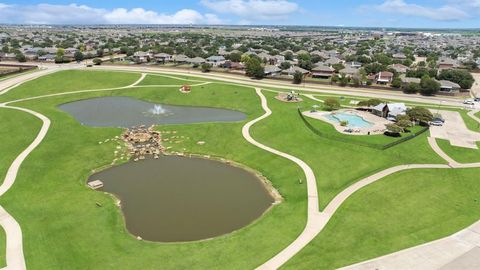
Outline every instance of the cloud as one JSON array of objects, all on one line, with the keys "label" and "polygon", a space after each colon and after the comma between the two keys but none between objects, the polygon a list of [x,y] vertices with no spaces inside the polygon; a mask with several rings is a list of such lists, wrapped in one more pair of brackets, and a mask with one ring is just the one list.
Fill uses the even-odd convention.
[{"label": "cloud", "polygon": [[[466,9],[467,4],[478,5],[480,4],[479,1],[468,1],[464,0],[459,2],[465,2],[459,5],[457,0],[455,5],[448,3],[445,5],[438,7],[428,7],[416,4],[412,4],[408,3],[403,0],[386,0],[381,4],[374,7],[375,10],[386,13],[398,14],[410,16],[421,17],[433,20],[440,21],[459,21],[470,18],[471,16]],[[362,9],[365,10],[366,6]]]},{"label": "cloud", "polygon": [[277,20],[287,18],[291,14],[299,10],[298,4],[285,0],[201,0],[201,4],[210,9],[216,12],[226,14],[232,14],[240,17],[246,20]]},{"label": "cloud", "polygon": [[36,5],[7,5],[0,2],[0,23],[7,23],[46,24],[221,24],[223,21],[214,14],[202,14],[197,11],[190,9],[184,9],[172,14],[165,14],[141,8],[134,8],[129,10],[124,8],[116,8],[111,10],[98,8],[94,8],[84,5],[79,5],[75,4],[65,5],[40,4]]}]

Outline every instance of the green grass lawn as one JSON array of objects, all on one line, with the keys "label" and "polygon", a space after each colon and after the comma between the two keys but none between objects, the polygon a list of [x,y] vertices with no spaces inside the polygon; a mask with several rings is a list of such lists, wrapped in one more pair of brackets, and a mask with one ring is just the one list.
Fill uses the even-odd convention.
[{"label": "green grass lawn", "polygon": [[0,96],[0,102],[9,100],[13,100],[21,98],[37,96],[62,92],[103,88],[110,88],[126,86],[131,84],[140,78],[140,73],[134,73],[117,72],[97,71],[72,70],[65,71],[62,71],[30,81],[26,82],[12,90],[10,90],[7,94]]},{"label": "green grass lawn", "polygon": [[[461,147],[452,146],[448,140],[437,139],[437,142],[441,149],[448,155],[456,161],[460,163],[475,163],[480,162],[480,150]],[[480,148],[480,142],[477,142],[478,147]]]},{"label": "green grass lawn", "polygon": [[283,269],[333,269],[370,259],[447,236],[465,228],[480,219],[480,184],[478,180],[479,169],[445,169],[441,170],[422,170],[406,171],[394,174],[357,192],[343,204],[321,234],[290,261],[286,265]]},{"label": "green grass lawn", "polygon": [[462,117],[468,129],[472,130],[473,131],[480,132],[480,123],[478,122],[474,119],[467,115],[468,111],[464,110],[458,110]]},{"label": "green grass lawn", "polygon": [[[39,130],[41,126],[41,121],[35,117],[19,111],[8,109],[0,109],[1,128],[0,129],[0,154],[0,181],[3,182],[7,171],[10,165],[17,156],[21,153],[22,149],[27,147],[35,138],[35,132]],[[6,253],[5,244],[5,231],[0,226],[0,268],[6,265],[5,257]],[[10,211],[7,207],[6,211]]]},{"label": "green grass lawn", "polygon": [[[206,80],[202,80],[195,77],[181,76],[172,76],[180,79],[176,79],[168,76],[156,75],[147,75],[145,78],[139,85],[178,85],[189,84],[189,85],[201,83],[201,81],[205,81]],[[196,80],[194,81],[188,81],[190,80]],[[195,81],[199,81],[200,82],[195,82]]]},{"label": "green grass lawn", "polygon": [[[253,136],[261,142],[298,157],[311,166],[316,176],[321,208],[325,207],[328,202],[338,193],[355,182],[374,173],[389,167],[401,164],[424,163],[446,163],[438,157],[428,145],[426,133],[416,138],[386,150],[379,150],[361,146],[351,143],[346,143],[321,137],[313,133],[303,124],[297,111],[297,105],[306,108],[310,108],[314,101],[306,100],[300,104],[284,103],[279,101],[274,98],[276,94],[264,91],[264,93],[268,98],[269,106],[273,112],[272,116],[253,127]],[[394,141],[399,139],[380,135],[364,136],[342,135],[336,131],[332,125],[319,120],[309,119],[310,123],[324,133],[344,136],[353,142],[357,141],[382,144]],[[293,182],[299,179],[292,179]]]},{"label": "green grass lawn", "polygon": [[[24,102],[15,105],[28,107],[47,115],[52,121],[52,126],[44,142],[29,157],[22,166],[16,183],[8,193],[0,198],[0,204],[9,210],[19,223],[28,225],[22,227],[24,239],[24,250],[29,269],[244,269],[250,269],[259,265],[288,245],[303,229],[306,219],[306,186],[290,180],[298,178],[302,173],[293,163],[265,152],[247,143],[241,136],[241,128],[245,122],[222,124],[206,124],[165,126],[160,129],[176,130],[183,135],[190,136],[192,140],[176,146],[192,152],[225,157],[257,170],[273,182],[285,198],[285,202],[275,207],[255,223],[234,233],[208,241],[180,244],[164,244],[139,241],[127,233],[121,214],[110,195],[89,190],[84,184],[91,170],[110,163],[115,149],[113,144],[98,144],[98,142],[119,135],[122,130],[114,128],[91,128],[82,126],[71,117],[56,108],[58,104],[78,99],[104,95],[134,96],[153,101],[172,104],[185,104],[232,108],[246,112],[250,119],[262,114],[259,104],[259,99],[252,88],[213,85],[194,88],[190,95],[180,94],[178,89],[141,88],[100,93],[88,93]],[[208,142],[203,146],[196,145],[197,139]],[[103,207],[97,207],[96,202],[102,203]]]},{"label": "green grass lawn", "polygon": [[[258,97],[253,88],[214,83],[195,87],[187,95],[179,92],[177,87],[167,88],[147,87],[59,96],[12,104],[36,110],[52,119],[52,125],[43,143],[27,158],[20,171],[16,183],[9,192],[0,198],[0,204],[8,210],[22,226],[25,255],[28,269],[253,269],[273,256],[291,243],[303,230],[306,220],[306,184],[298,181],[304,177],[300,168],[290,161],[268,153],[247,143],[241,135],[242,126],[248,121],[263,114]],[[92,170],[111,163],[116,145],[112,143],[97,144],[122,133],[120,128],[94,128],[80,125],[75,119],[57,108],[58,104],[100,96],[130,96],[161,104],[207,106],[233,109],[246,112],[248,119],[242,122],[160,126],[158,130],[176,130],[177,134],[190,138],[178,143],[165,144],[176,151],[214,156],[229,159],[254,169],[268,178],[285,199],[282,203],[274,207],[256,222],[234,233],[206,241],[188,243],[166,244],[138,241],[126,231],[123,218],[110,195],[90,190],[84,184]],[[306,128],[297,113],[297,104],[286,104],[275,99],[275,93],[264,91],[273,115],[253,126],[251,135],[260,142],[301,158],[311,166],[316,175],[321,207],[325,206],[335,195],[358,180],[391,166],[410,163],[446,163],[429,148],[426,134],[384,151],[347,143],[329,140],[316,135]],[[320,264],[330,269],[333,264],[347,264],[351,260],[363,260],[415,242],[402,240],[411,236],[411,219],[397,219],[391,245],[376,245],[375,241],[365,242],[366,252],[358,252],[358,246],[353,239],[365,239],[364,235],[376,232],[378,224],[374,218],[388,222],[390,206],[401,207],[401,213],[417,212],[417,205],[396,196],[416,186],[445,194],[444,204],[455,202],[459,191],[449,187],[457,175],[449,172],[461,172],[464,177],[474,177],[473,173],[453,170],[441,175],[445,181],[430,181],[441,171],[424,171],[420,178],[400,175],[400,180],[382,180],[379,187],[375,184],[358,192],[329,224],[326,232],[319,235],[289,266],[298,269],[311,269]],[[137,80],[140,74],[102,71],[63,71],[23,84],[0,99],[4,100],[67,91],[125,86]],[[21,113],[12,121],[0,121],[0,130],[19,130],[34,137],[41,123],[33,118],[28,123],[28,115]],[[315,127],[326,133],[350,137],[354,140],[384,144],[396,140],[382,135],[366,136],[341,135],[330,125],[321,121],[314,121]],[[459,226],[460,222],[430,230],[429,237],[437,238]],[[14,156],[25,147],[25,142],[17,138],[10,141],[8,150]],[[150,80],[142,84],[170,84],[171,77],[149,76]],[[334,247],[345,234],[351,246]],[[374,215],[366,214],[373,206],[382,208]],[[306,100],[300,106],[308,108],[317,102]],[[443,218],[440,211],[430,213],[435,218]],[[359,210],[340,215],[354,206]],[[422,190],[415,189],[411,196],[420,195]],[[374,200],[376,196],[388,202],[384,204]],[[477,211],[469,211],[469,218],[474,218]],[[10,161],[1,161],[0,166],[8,166]],[[364,191],[366,198],[355,199]],[[392,196],[383,197],[383,189]],[[343,222],[346,228],[333,226]],[[420,222],[418,228],[430,228]],[[19,120],[26,124],[17,128]],[[205,145],[198,145],[197,141],[205,141]],[[428,237],[415,239],[420,242]]]}]

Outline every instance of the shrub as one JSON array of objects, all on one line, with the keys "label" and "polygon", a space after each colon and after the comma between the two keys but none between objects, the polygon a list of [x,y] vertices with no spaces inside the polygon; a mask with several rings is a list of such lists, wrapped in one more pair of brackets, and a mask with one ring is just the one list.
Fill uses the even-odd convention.
[{"label": "shrub", "polygon": [[450,70],[442,70],[438,76],[438,79],[451,81],[456,83],[459,84],[462,89],[470,89],[475,81],[473,77],[469,72],[465,70],[452,69]]},{"label": "shrub", "polygon": [[293,76],[293,83],[296,84],[301,84],[303,79],[303,73],[299,71],[296,71]]},{"label": "shrub", "polygon": [[336,99],[330,98],[328,98],[324,100],[324,105],[325,109],[330,111],[335,110],[339,108],[340,108],[340,102]]},{"label": "shrub", "polygon": [[412,94],[418,93],[420,90],[420,84],[412,82],[409,83],[403,87],[403,90],[405,93]]},{"label": "shrub", "polygon": [[93,64],[97,65],[101,65],[102,61],[100,58],[94,58],[93,60]]}]

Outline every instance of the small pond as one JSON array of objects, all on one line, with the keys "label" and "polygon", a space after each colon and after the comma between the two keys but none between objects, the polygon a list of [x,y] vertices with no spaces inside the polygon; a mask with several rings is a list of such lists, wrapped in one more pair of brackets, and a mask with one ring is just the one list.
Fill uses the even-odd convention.
[{"label": "small pond", "polygon": [[275,202],[259,178],[249,171],[217,161],[198,158],[191,158],[175,156],[161,156],[159,160],[147,159],[140,162],[131,162],[104,170],[91,176],[88,181],[101,180],[105,186],[99,190],[111,193],[119,198],[129,232],[146,240],[164,242],[180,242],[206,239],[226,234],[241,228],[251,223],[262,215]]},{"label": "small pond", "polygon": [[138,125],[144,125],[149,126],[163,124],[186,124],[206,122],[232,122],[244,120],[246,116],[244,113],[232,110],[202,107],[165,105],[152,103],[128,97],[101,97],[77,101],[60,105],[59,108],[73,116],[83,125],[103,127],[125,127],[127,128]]}]

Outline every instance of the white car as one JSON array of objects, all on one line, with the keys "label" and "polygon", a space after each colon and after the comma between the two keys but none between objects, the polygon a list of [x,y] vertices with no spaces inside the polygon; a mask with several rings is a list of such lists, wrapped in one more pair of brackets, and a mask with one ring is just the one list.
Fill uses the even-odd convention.
[{"label": "white car", "polygon": [[444,123],[441,121],[437,121],[439,120],[430,122],[430,125],[435,126],[443,126]]},{"label": "white car", "polygon": [[475,105],[474,100],[470,99],[465,99],[467,100],[464,100],[463,104],[470,105],[474,105],[474,103]]}]

